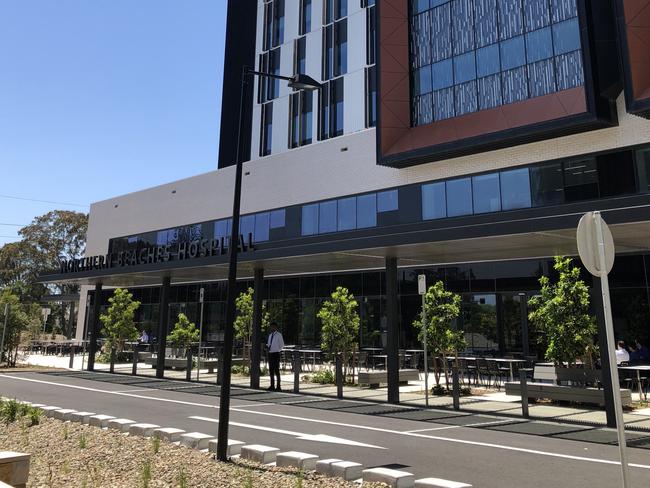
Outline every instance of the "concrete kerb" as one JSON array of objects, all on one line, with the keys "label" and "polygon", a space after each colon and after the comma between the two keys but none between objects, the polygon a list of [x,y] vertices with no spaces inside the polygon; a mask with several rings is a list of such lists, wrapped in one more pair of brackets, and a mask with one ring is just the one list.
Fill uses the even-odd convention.
[{"label": "concrete kerb", "polygon": [[445,480],[437,478],[423,478],[425,479],[415,480],[415,488],[472,488],[472,485],[464,483]]},{"label": "concrete kerb", "polygon": [[160,426],[155,424],[143,423],[134,423],[136,424],[131,424],[128,428],[129,435],[144,437],[152,437],[154,430],[160,428]]},{"label": "concrete kerb", "polygon": [[66,420],[66,415],[68,415],[71,413],[75,412],[77,410],[71,409],[61,409],[59,410],[55,410],[52,414],[53,418],[55,418],[61,420]]},{"label": "concrete kerb", "polygon": [[343,461],[335,462],[330,465],[331,477],[339,477],[347,481],[354,481],[361,478],[362,476],[363,465],[355,462]]},{"label": "concrete kerb", "polygon": [[61,407],[53,406],[45,406],[39,408],[43,411],[43,415],[47,417],[54,417],[54,412],[58,410],[61,410]]},{"label": "concrete kerb", "polygon": [[278,453],[276,457],[276,466],[281,467],[295,467],[301,469],[299,470],[308,471],[315,470],[316,464],[319,460],[319,456],[301,452],[293,451]]},{"label": "concrete kerb", "polygon": [[[241,453],[241,449],[246,443],[236,440],[228,439],[227,456],[228,457],[239,455]],[[209,452],[213,453],[217,453],[217,445],[218,447],[217,439],[211,439],[208,444],[208,448]]]},{"label": "concrete kerb", "polygon": [[331,465],[334,463],[343,462],[343,460],[335,458],[328,458],[330,459],[325,459],[317,461],[315,469],[317,473],[322,474],[326,476],[333,476],[331,473]]},{"label": "concrete kerb", "polygon": [[363,482],[380,482],[385,484],[392,488],[414,488],[415,484],[414,475],[407,472],[383,468],[371,468],[362,471]]},{"label": "concrete kerb", "polygon": [[94,412],[71,412],[66,419],[72,422],[78,422],[82,424],[89,424],[89,418],[97,414]]},{"label": "concrete kerb", "polygon": [[114,419],[117,417],[101,414],[97,414],[99,415],[94,415],[89,417],[89,425],[92,426],[103,428],[107,427],[109,421]]},{"label": "concrete kerb", "polygon": [[241,458],[262,464],[268,464],[273,463],[276,459],[277,453],[281,450],[273,447],[255,444],[250,445],[246,445],[241,448]]},{"label": "concrete kerb", "polygon": [[180,445],[191,448],[201,450],[208,449],[210,440],[214,439],[214,436],[198,432],[191,432],[191,433],[180,434]]},{"label": "concrete kerb", "polygon": [[170,442],[178,442],[181,436],[187,432],[185,430],[169,427],[171,428],[160,428],[154,429],[153,433],[153,437]]},{"label": "concrete kerb", "polygon": [[116,430],[124,433],[129,431],[129,427],[137,422],[129,419],[121,418],[113,419],[108,421],[107,427],[110,429]]}]

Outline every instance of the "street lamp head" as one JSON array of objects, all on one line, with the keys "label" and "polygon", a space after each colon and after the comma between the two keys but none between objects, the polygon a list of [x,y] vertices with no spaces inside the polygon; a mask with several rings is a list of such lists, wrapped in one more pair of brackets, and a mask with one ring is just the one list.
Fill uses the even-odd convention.
[{"label": "street lamp head", "polygon": [[303,89],[308,90],[314,90],[319,89],[323,86],[317,81],[308,75],[302,74],[296,74],[288,84],[289,87],[295,90],[299,90]]}]

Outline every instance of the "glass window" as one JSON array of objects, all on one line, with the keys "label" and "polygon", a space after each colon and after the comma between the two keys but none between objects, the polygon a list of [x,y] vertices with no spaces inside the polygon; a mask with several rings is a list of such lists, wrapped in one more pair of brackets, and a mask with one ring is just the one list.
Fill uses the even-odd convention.
[{"label": "glass window", "polygon": [[552,21],[555,23],[560,22],[569,18],[577,16],[577,0],[551,0]]},{"label": "glass window", "polygon": [[249,215],[241,217],[240,221],[240,225],[239,234],[243,236],[246,241],[250,233],[254,235],[255,229],[255,215]]},{"label": "glass window", "polygon": [[339,231],[348,230],[356,229],[356,219],[357,215],[356,204],[356,197],[349,197],[351,198],[340,199],[338,202],[338,225],[337,227]]},{"label": "glass window", "polygon": [[447,217],[446,204],[445,182],[438,182],[429,184],[422,185],[422,219],[435,219]]},{"label": "glass window", "polygon": [[285,223],[286,213],[285,209],[280,209],[278,210],[274,210],[270,212],[270,228],[272,229],[285,227]]},{"label": "glass window", "polygon": [[257,242],[269,241],[269,230],[270,212],[263,212],[255,215],[255,223],[254,240]]},{"label": "glass window", "polygon": [[644,149],[638,151],[636,155],[637,173],[638,177],[639,191],[644,192],[650,192],[650,149]]},{"label": "glass window", "polygon": [[447,212],[448,217],[452,217],[472,214],[473,209],[472,204],[472,184],[470,178],[460,178],[462,179],[451,180],[446,182]]},{"label": "glass window", "polygon": [[420,13],[425,11],[429,9],[430,5],[429,4],[429,0],[411,0],[411,6],[413,13]]},{"label": "glass window", "polygon": [[500,67],[499,44],[494,44],[477,50],[476,56],[477,58],[477,71],[478,77],[484,77],[496,73],[500,71]]},{"label": "glass window", "polygon": [[553,25],[553,42],[556,55],[557,54],[562,54],[577,50],[581,48],[580,37],[579,23],[577,18],[576,18]]},{"label": "glass window", "polygon": [[318,218],[319,208],[318,204],[311,204],[309,205],[303,205],[302,211],[301,235],[305,236],[318,234]]},{"label": "glass window", "polygon": [[377,212],[384,212],[398,210],[398,190],[397,189],[393,190],[385,191],[377,193]]},{"label": "glass window", "polygon": [[362,195],[357,197],[357,228],[364,228],[375,227],[377,224],[377,204],[376,193]]},{"label": "glass window", "polygon": [[502,210],[510,210],[522,208],[529,208],[531,205],[530,179],[528,167],[519,169],[500,172],[501,189]]},{"label": "glass window", "polygon": [[503,70],[509,70],[526,64],[526,57],[524,37],[522,35],[503,42],[500,45],[501,65]]},{"label": "glass window", "polygon": [[226,219],[220,220],[215,222],[215,238],[220,239],[218,238],[225,237],[223,238],[230,236],[231,232],[231,225],[232,219]]},{"label": "glass window", "polygon": [[524,0],[524,16],[526,28],[527,31],[532,31],[546,26],[550,24],[550,17],[549,4],[548,0]]},{"label": "glass window", "polygon": [[311,27],[312,11],[311,13],[312,5],[312,0],[301,0],[300,7],[300,28],[299,32],[301,36],[311,31]]},{"label": "glass window", "polygon": [[414,95],[419,95],[431,92],[432,86],[431,66],[427,65],[416,72],[414,79]]},{"label": "glass window", "polygon": [[452,86],[453,84],[453,67],[451,58],[443,61],[436,63],[432,65],[432,77],[433,89],[436,90]]},{"label": "glass window", "polygon": [[476,70],[475,53],[471,52],[453,58],[454,68],[454,82],[457,84],[466,82],[476,78]]},{"label": "glass window", "polygon": [[553,55],[553,43],[551,29],[549,28],[544,28],[526,34],[526,47],[527,59],[529,63],[538,61],[544,59],[551,58]]},{"label": "glass window", "polygon": [[521,0],[501,0],[498,2],[499,10],[499,30],[501,39],[508,39],[514,37],[523,33],[523,16]]},{"label": "glass window", "polygon": [[260,156],[265,156],[270,155],[272,151],[273,115],[273,101],[262,105],[262,128],[261,133]]},{"label": "glass window", "polygon": [[375,127],[377,115],[377,83],[376,66],[366,68],[366,127]]},{"label": "glass window", "polygon": [[347,73],[347,46],[348,42],[347,33],[347,19],[344,19],[335,23],[335,49],[334,53],[335,57],[335,67],[334,76],[338,76]]},{"label": "glass window", "polygon": [[564,163],[564,171],[565,197],[567,202],[598,198],[599,194],[597,164],[594,158],[577,161]]},{"label": "glass window", "polygon": [[533,206],[537,207],[540,206],[560,204],[564,202],[564,189],[562,167],[560,163],[549,163],[536,166],[530,168],[530,172]]},{"label": "glass window", "polygon": [[335,232],[337,229],[337,200],[322,202],[319,205],[319,212],[318,233],[324,233]]},{"label": "glass window", "polygon": [[474,213],[484,213],[501,211],[501,201],[499,175],[498,173],[490,174],[475,176],[472,179],[472,184]]}]

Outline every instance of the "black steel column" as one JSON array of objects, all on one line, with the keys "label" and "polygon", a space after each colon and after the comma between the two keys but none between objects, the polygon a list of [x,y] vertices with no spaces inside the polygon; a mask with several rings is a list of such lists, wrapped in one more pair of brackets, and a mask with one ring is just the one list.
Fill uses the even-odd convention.
[{"label": "black steel column", "polygon": [[521,328],[522,350],[524,358],[525,359],[530,355],[529,346],[529,335],[528,318],[527,293],[519,293],[520,300],[521,322]]},{"label": "black steel column", "polygon": [[264,291],[264,269],[255,269],[254,276],[253,316],[251,343],[250,362],[250,386],[255,389],[259,389],[260,383],[260,367],[261,357],[262,329]]},{"label": "black steel column", "polygon": [[89,371],[94,371],[95,357],[97,349],[97,343],[98,337],[100,316],[102,297],[102,284],[98,282],[95,286],[94,299],[92,315],[90,326],[90,330],[89,349],[88,347],[89,355],[87,369]]},{"label": "black steel column", "polygon": [[399,403],[399,354],[398,350],[399,336],[398,299],[397,258],[390,257],[386,259],[386,294],[387,316],[387,370],[388,392],[388,403]]},{"label": "black steel column", "polygon": [[66,338],[69,340],[72,339],[75,320],[75,302],[71,300],[70,304],[69,323],[68,325],[67,336]]},{"label": "black steel column", "polygon": [[158,345],[156,373],[156,378],[164,378],[164,368],[166,345],[166,339],[168,331],[169,317],[169,294],[171,282],[171,277],[164,277],[160,295],[159,314]]},{"label": "black steel column", "polygon": [[[616,418],[614,402],[612,380],[612,374],[609,364],[609,355],[614,352],[608,349],[607,341],[606,328],[602,297],[601,282],[600,278],[594,276],[591,299],[595,310],[598,329],[598,334],[602,374],[601,382],[604,388],[605,406],[607,426],[611,428],[616,428]],[[609,346],[614,348],[614,345]]]}]

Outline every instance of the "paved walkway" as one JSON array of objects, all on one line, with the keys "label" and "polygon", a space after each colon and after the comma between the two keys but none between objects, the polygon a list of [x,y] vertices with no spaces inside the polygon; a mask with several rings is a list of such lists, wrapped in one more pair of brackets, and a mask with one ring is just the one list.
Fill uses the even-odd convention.
[{"label": "paved walkway", "polygon": [[[529,410],[531,417],[544,420],[601,425],[606,425],[606,415],[603,409],[572,406],[562,406],[547,404],[530,404]],[[509,396],[501,392],[491,392],[486,394],[460,397],[460,409],[467,412],[494,414],[517,418],[521,416],[520,398],[516,396]],[[344,386],[343,395],[345,399],[370,401],[382,403],[387,403],[387,388],[370,389],[353,386]],[[400,387],[400,403],[424,408],[425,402],[423,381]],[[650,430],[650,406],[624,414],[626,428]],[[24,359],[24,363],[32,365],[68,369],[70,358],[35,354]],[[336,397],[336,387],[332,385],[321,385],[300,381],[300,393],[329,397]],[[433,408],[453,409],[453,399],[449,396],[430,396],[428,405]],[[293,391],[293,373],[282,375],[282,388],[287,391]],[[138,375],[147,376],[155,376],[155,369],[143,363],[138,364]],[[165,370],[165,379],[186,379],[185,371]],[[248,377],[233,375],[232,385],[247,387],[250,381]],[[206,369],[200,373],[200,382],[216,383],[216,373],[208,374]],[[80,371],[87,363],[80,355],[74,358],[73,370]],[[115,371],[131,374],[132,364],[115,364]],[[106,372],[109,368],[109,364],[96,363],[96,370]],[[260,388],[267,388],[270,382],[268,377],[262,377]],[[633,393],[633,399],[638,402],[638,393]],[[435,384],[431,377],[429,385]],[[196,378],[196,370],[192,377]]]}]

